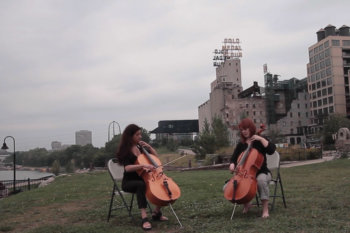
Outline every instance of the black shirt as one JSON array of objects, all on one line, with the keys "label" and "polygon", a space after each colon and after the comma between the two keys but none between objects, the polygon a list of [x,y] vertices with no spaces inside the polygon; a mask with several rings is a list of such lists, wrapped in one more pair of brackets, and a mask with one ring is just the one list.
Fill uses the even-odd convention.
[{"label": "black shirt", "polygon": [[122,181],[123,183],[132,180],[143,180],[137,173],[136,171],[132,171],[128,172],[125,170],[125,166],[130,165],[134,165],[138,157],[131,152],[128,153],[130,153],[125,159],[123,162],[124,168],[123,180]]},{"label": "black shirt", "polygon": [[[266,149],[260,141],[253,141],[252,148],[254,148],[256,149],[263,155],[264,159],[263,163],[260,169],[257,173],[257,175],[261,173],[269,174],[267,173],[271,171],[267,168],[266,158],[266,154],[272,154],[274,153],[276,148],[275,144],[274,144],[269,141],[268,142],[268,147],[267,145]],[[237,160],[241,153],[245,151],[248,147],[248,144],[246,143],[239,142],[236,147],[231,158],[231,163],[234,163],[236,167],[237,165]]]}]

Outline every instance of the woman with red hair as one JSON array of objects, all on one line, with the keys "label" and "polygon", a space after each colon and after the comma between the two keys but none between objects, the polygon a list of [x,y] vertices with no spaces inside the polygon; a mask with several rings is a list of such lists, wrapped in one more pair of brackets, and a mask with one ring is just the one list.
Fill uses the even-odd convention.
[{"label": "woman with red hair", "polygon": [[[266,218],[269,217],[268,203],[269,197],[269,183],[271,179],[271,172],[267,167],[266,158],[266,154],[272,154],[275,152],[276,146],[268,140],[256,134],[256,127],[250,118],[245,118],[240,122],[239,127],[241,137],[241,141],[237,145],[235,149],[231,158],[231,162],[229,168],[232,173],[237,165],[237,160],[241,153],[245,151],[251,143],[253,148],[257,149],[264,157],[264,161],[260,169],[257,173],[258,190],[263,207],[262,218]],[[246,202],[244,205],[243,213],[247,213],[252,204]]]}]

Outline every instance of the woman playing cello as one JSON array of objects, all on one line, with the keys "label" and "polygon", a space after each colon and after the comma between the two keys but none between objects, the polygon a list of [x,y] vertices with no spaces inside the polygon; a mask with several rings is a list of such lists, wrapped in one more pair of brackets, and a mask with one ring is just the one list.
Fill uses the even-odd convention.
[{"label": "woman playing cello", "polygon": [[[152,228],[151,224],[148,219],[146,210],[147,206],[146,195],[146,185],[143,179],[138,175],[137,171],[141,169],[145,170],[145,171],[154,169],[154,166],[150,164],[135,164],[137,158],[141,153],[139,145],[145,148],[153,155],[157,155],[157,152],[150,145],[143,141],[141,141],[141,128],[134,124],[129,124],[123,132],[122,136],[117,153],[117,157],[118,163],[124,166],[124,174],[122,182],[122,190],[129,192],[136,193],[138,206],[141,212],[142,224],[142,228],[145,230],[149,230]],[[152,214],[152,219],[154,220],[165,221],[169,219],[163,216],[160,210],[160,206],[157,206]]]},{"label": "woman playing cello", "polygon": [[[241,137],[241,141],[237,145],[235,149],[231,158],[231,162],[229,167],[230,171],[234,172],[237,162],[239,156],[243,152],[248,148],[248,145],[252,144],[252,148],[254,148],[263,155],[264,159],[263,163],[261,167],[258,171],[256,175],[257,176],[258,190],[261,200],[263,207],[262,218],[266,218],[269,217],[268,203],[269,197],[269,182],[271,179],[271,173],[267,167],[266,158],[266,154],[272,154],[275,152],[276,146],[272,143],[266,139],[256,134],[256,128],[254,124],[250,118],[245,118],[240,122],[239,127]],[[243,213],[247,213],[252,204],[249,203],[245,203]]]}]

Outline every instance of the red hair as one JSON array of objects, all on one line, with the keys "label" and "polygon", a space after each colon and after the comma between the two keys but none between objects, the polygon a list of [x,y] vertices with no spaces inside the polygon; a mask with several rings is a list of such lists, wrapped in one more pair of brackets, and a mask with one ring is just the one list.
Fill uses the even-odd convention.
[{"label": "red hair", "polygon": [[[240,130],[247,129],[249,129],[250,133],[250,137],[251,136],[256,134],[256,127],[252,120],[248,118],[246,118],[242,120],[238,126]],[[242,131],[240,134],[241,138],[241,141],[244,142],[245,142],[246,138],[242,135]]]}]

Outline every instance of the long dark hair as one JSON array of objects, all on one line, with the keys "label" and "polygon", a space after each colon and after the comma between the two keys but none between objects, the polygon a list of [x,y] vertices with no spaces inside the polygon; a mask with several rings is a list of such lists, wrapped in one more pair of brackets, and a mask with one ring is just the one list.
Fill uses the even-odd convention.
[{"label": "long dark hair", "polygon": [[[252,136],[256,133],[256,127],[252,120],[248,118],[246,118],[242,120],[239,125],[239,129],[241,130],[249,128],[250,134],[249,136],[251,137]],[[244,142],[245,142],[247,138],[244,137],[242,133],[242,131],[240,135],[241,137],[241,141]]]},{"label": "long dark hair", "polygon": [[141,128],[135,124],[131,124],[127,126],[123,132],[122,136],[116,155],[117,160],[119,164],[123,165],[127,157],[131,151],[133,144],[133,137],[136,132],[140,130],[141,130]]}]

